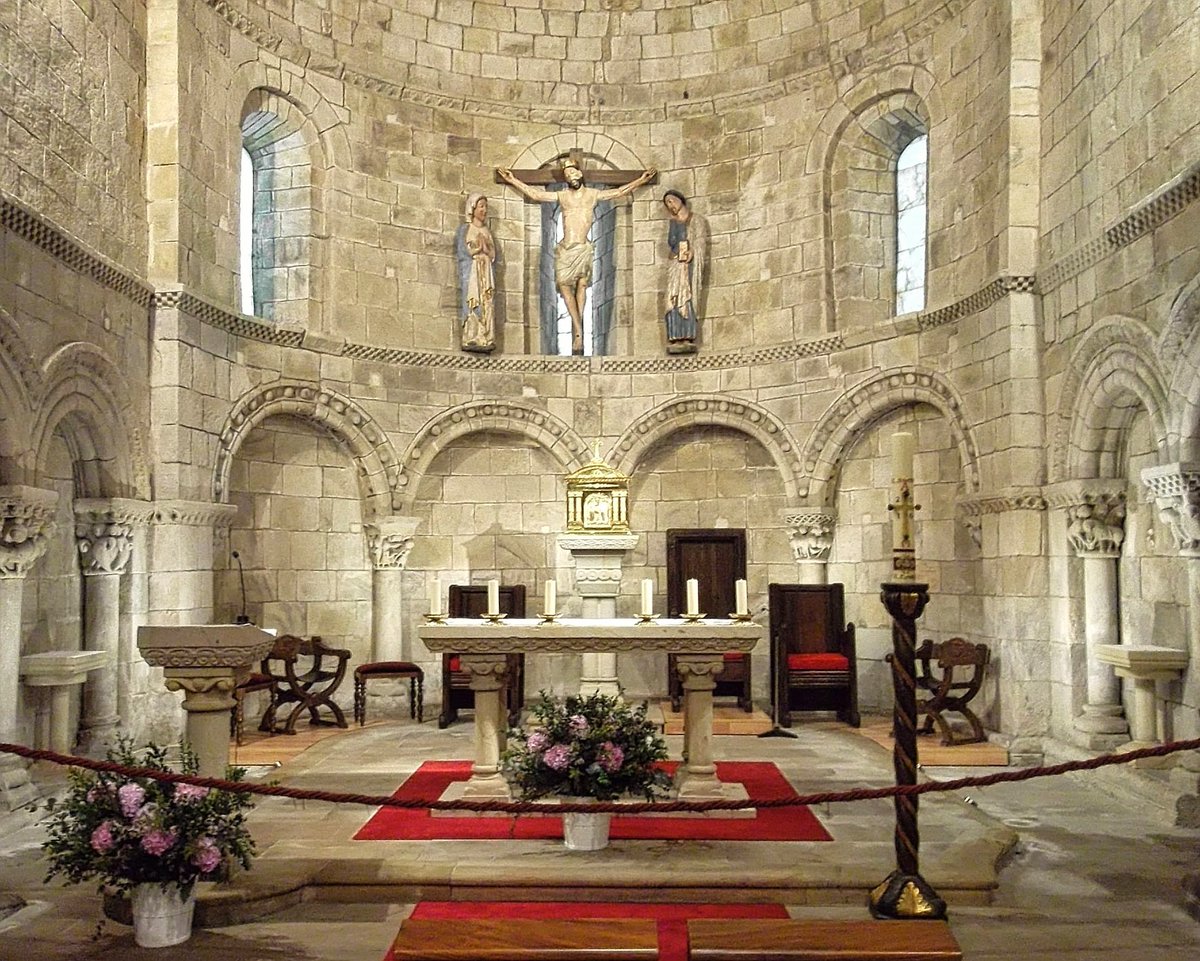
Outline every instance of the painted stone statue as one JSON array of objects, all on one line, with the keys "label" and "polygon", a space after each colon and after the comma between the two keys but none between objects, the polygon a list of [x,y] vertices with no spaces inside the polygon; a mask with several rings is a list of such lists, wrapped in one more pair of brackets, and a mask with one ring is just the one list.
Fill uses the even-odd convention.
[{"label": "painted stone statue", "polygon": [[487,222],[488,199],[479,192],[469,195],[466,206],[466,222],[457,229],[455,242],[460,286],[460,319],[462,323],[462,350],[489,353],[495,348],[495,297],[494,266],[496,258],[496,247]]},{"label": "painted stone statue", "polygon": [[695,353],[700,317],[699,303],[706,267],[707,245],[707,224],[703,217],[692,212],[684,195],[677,190],[667,190],[662,199],[670,217],[668,236],[669,255],[666,279],[666,304],[665,319],[668,354]]}]

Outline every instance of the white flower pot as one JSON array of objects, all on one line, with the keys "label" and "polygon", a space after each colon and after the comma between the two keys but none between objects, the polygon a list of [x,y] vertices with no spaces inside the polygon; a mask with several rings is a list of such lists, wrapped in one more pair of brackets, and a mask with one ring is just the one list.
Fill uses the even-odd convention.
[{"label": "white flower pot", "polygon": [[139,946],[152,948],[172,946],[187,941],[191,933],[195,903],[194,887],[186,899],[181,898],[178,887],[170,883],[165,888],[157,883],[144,883],[136,886],[131,893],[131,903],[135,941]]},{"label": "white flower pot", "polygon": [[563,824],[564,844],[568,850],[598,850],[607,847],[609,842],[610,813],[563,813]]}]

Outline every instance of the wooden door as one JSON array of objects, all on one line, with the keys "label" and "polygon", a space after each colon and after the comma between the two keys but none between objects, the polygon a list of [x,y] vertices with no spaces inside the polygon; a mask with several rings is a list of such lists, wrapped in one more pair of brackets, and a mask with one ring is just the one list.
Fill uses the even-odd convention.
[{"label": "wooden door", "polygon": [[719,529],[671,529],[667,531],[667,601],[669,617],[678,617],[686,608],[686,580],[694,578],[698,581],[700,612],[712,617],[723,618],[735,610],[735,580],[746,578],[746,535],[744,529],[723,528]]}]

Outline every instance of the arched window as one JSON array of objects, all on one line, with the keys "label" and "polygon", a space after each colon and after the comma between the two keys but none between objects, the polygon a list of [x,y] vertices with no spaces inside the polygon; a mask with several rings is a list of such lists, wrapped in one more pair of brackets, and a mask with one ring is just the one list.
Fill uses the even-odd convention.
[{"label": "arched window", "polygon": [[923,310],[925,303],[926,251],[927,233],[927,200],[928,136],[923,134],[911,140],[897,158],[895,181],[896,207],[895,236],[895,313],[899,315]]},{"label": "arched window", "polygon": [[239,249],[240,308],[242,313],[252,315],[256,313],[253,283],[254,272],[253,267],[254,172],[252,157],[244,145],[240,152],[241,160],[239,192],[239,223],[238,227]]}]

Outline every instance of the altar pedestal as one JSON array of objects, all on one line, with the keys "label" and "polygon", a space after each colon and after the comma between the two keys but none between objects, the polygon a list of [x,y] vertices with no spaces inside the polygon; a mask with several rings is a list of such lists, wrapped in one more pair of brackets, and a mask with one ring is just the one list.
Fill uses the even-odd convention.
[{"label": "altar pedestal", "polygon": [[49,749],[66,755],[74,746],[74,737],[69,725],[70,713],[71,688],[85,683],[89,672],[109,666],[112,656],[110,651],[92,650],[74,651],[60,650],[25,655],[20,658],[20,673],[23,683],[30,687],[50,687],[51,693],[49,732]]},{"label": "altar pedestal", "polygon": [[[1188,652],[1159,646],[1123,644],[1096,645],[1095,652],[1099,661],[1112,666],[1117,676],[1130,679],[1133,683],[1133,703],[1129,719],[1131,742],[1120,747],[1122,751],[1154,746],[1162,741],[1157,714],[1156,682],[1177,679],[1190,661]],[[1135,763],[1140,766],[1171,766],[1175,760],[1171,758],[1148,758]]]},{"label": "altar pedestal", "polygon": [[531,619],[508,620],[496,624],[456,617],[441,624],[425,624],[418,634],[431,652],[458,651],[464,669],[471,672],[472,687],[476,692],[475,733],[475,762],[464,795],[473,798],[512,799],[508,784],[498,773],[503,727],[500,721],[500,692],[503,688],[507,653],[567,653],[637,651],[675,652],[686,698],[684,757],[676,782],[680,797],[692,801],[730,798],[730,788],[716,779],[712,742],[714,676],[721,671],[725,651],[751,651],[765,633],[760,625],[716,619],[693,622],[666,620],[644,625],[630,620],[566,620],[548,625]]}]

